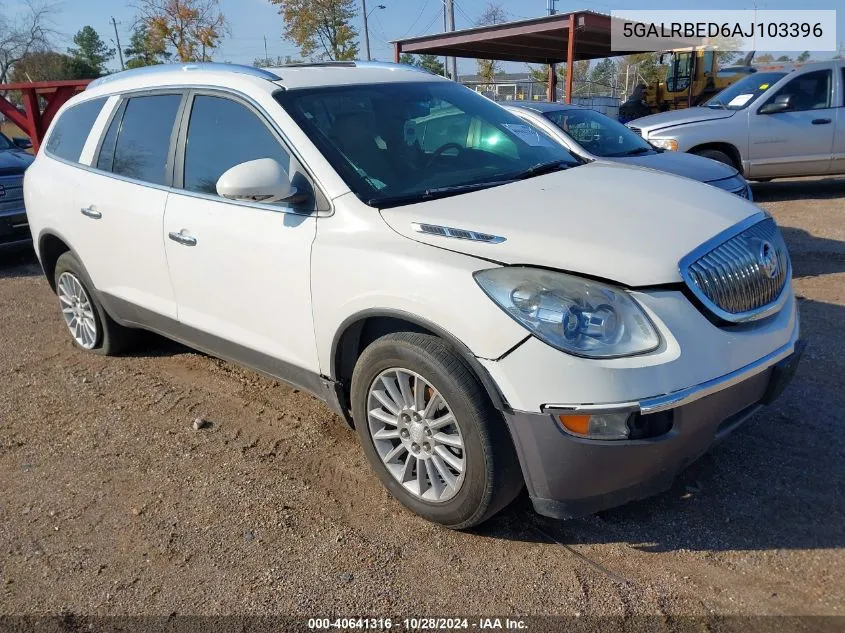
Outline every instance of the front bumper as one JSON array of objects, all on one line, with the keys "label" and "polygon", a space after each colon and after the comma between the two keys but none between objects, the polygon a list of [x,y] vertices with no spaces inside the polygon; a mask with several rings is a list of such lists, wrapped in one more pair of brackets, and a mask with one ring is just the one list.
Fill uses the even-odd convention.
[{"label": "front bumper", "polygon": [[802,341],[790,341],[786,357],[783,348],[750,366],[696,387],[663,397],[634,402],[578,408],[579,411],[632,410],[642,414],[671,412],[672,426],[668,433],[649,439],[626,441],[604,441],[581,439],[563,431],[554,416],[573,409],[546,408],[543,413],[511,412],[505,414],[519,458],[531,500],[537,513],[556,518],[576,518],[655,494],[669,488],[676,475],[708,450],[711,445],[735,429],[761,406],[769,403],[778,397],[793,376],[804,347]]}]

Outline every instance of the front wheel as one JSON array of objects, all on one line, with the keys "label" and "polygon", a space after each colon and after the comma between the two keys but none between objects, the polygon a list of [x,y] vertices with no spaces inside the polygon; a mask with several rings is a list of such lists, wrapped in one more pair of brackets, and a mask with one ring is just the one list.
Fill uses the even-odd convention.
[{"label": "front wheel", "polygon": [[522,488],[523,481],[513,446],[502,416],[491,404],[487,395],[465,363],[441,339],[425,334],[405,332],[383,336],[367,347],[357,363],[353,374],[351,394],[355,425],[365,454],[382,482],[398,500],[411,510],[429,520],[454,529],[464,529],[480,524],[510,503]]},{"label": "front wheel", "polygon": [[702,157],[717,161],[735,168],[739,171],[741,171],[739,167],[732,158],[726,153],[719,150],[711,149],[703,149],[692,152],[695,154]]}]

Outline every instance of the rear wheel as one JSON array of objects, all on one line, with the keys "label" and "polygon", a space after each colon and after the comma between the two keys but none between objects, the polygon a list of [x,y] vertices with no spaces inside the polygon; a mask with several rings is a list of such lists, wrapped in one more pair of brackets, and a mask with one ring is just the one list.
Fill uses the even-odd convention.
[{"label": "rear wheel", "polygon": [[75,345],[87,351],[105,355],[115,355],[125,350],[131,340],[133,331],[119,325],[108,315],[92,290],[93,286],[84,269],[71,252],[65,252],[57,259],[54,274],[56,293],[58,297],[62,316]]},{"label": "rear wheel", "polygon": [[353,372],[351,395],[355,425],[366,456],[382,482],[398,500],[411,510],[427,519],[455,529],[465,529],[479,524],[509,504],[522,488],[523,481],[512,443],[501,415],[490,403],[487,395],[467,366],[440,338],[418,333],[398,333],[383,336],[365,349]]},{"label": "rear wheel", "polygon": [[694,154],[726,164],[733,167],[739,171],[739,167],[730,155],[722,151],[713,149],[701,149],[693,152]]}]

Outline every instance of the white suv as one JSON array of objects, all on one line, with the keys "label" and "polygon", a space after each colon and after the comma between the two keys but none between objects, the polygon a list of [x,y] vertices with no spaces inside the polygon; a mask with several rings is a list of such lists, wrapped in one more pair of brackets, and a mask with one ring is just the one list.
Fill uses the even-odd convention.
[{"label": "white suv", "polygon": [[748,201],[697,182],[637,167],[579,159],[501,107],[456,83],[399,65],[344,63],[261,69],[225,65],[160,66],[98,79],[60,110],[24,183],[33,242],[73,339],[80,348],[104,354],[119,353],[136,327],[151,330],[308,390],[325,401],[356,430],[371,466],[391,493],[417,514],[454,528],[474,526],[506,506],[525,485],[538,512],[553,517],[576,517],[666,489],[677,472],[784,388],[801,353],[789,258],[780,232],[770,217]]}]

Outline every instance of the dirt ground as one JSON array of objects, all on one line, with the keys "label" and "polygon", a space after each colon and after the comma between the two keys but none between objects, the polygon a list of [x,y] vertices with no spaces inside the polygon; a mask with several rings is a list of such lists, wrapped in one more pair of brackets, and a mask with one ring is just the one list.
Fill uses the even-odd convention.
[{"label": "dirt ground", "polygon": [[[570,615],[845,614],[845,221],[845,178],[781,181],[753,186],[759,204],[775,214],[791,247],[807,352],[796,378],[782,398],[691,467],[668,493],[583,520],[562,523],[534,516],[525,497],[477,531],[456,534],[411,515],[390,498],[370,472],[352,433],[316,399],[240,368],[151,336],[141,351],[121,358],[104,358],[74,350],[60,320],[57,304],[32,255],[5,256],[0,263],[3,344],[0,362],[0,613],[152,614],[451,615],[563,614]],[[191,423],[199,415],[213,422],[211,429],[194,431]]]}]

